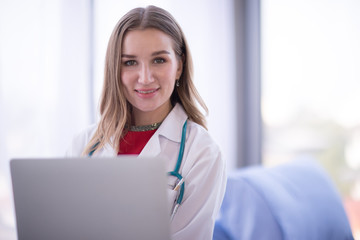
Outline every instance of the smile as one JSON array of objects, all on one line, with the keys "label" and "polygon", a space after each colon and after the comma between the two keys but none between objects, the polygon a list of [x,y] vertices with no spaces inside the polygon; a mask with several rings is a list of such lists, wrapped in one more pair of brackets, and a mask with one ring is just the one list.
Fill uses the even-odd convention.
[{"label": "smile", "polygon": [[134,90],[137,92],[143,94],[148,94],[156,92],[158,89],[152,89],[150,90]]}]

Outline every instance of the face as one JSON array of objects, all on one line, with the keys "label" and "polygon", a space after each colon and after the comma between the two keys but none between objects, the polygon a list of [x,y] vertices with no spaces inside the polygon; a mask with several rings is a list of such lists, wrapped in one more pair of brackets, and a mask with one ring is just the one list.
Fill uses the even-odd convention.
[{"label": "face", "polygon": [[148,120],[150,124],[164,119],[171,109],[170,97],[174,89],[175,84],[175,80],[180,78],[182,71],[182,63],[181,58],[177,57],[173,49],[173,41],[171,37],[161,31],[154,29],[146,29],[144,30],[133,30],[126,33],[123,40],[122,50],[121,73],[121,80],[123,84],[125,96],[128,101],[133,107],[133,116],[138,123]]}]

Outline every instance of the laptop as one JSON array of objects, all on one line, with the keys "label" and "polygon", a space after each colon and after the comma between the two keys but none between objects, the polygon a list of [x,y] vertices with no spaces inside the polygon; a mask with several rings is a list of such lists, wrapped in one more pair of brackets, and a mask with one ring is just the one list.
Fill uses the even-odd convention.
[{"label": "laptop", "polygon": [[139,158],[128,156],[123,156],[111,159],[89,158],[33,159],[11,159],[10,165],[13,189],[18,239],[37,240],[50,239],[54,240],[105,239],[109,240],[114,239],[170,239],[169,227],[170,217],[166,192],[166,173],[161,159]]}]

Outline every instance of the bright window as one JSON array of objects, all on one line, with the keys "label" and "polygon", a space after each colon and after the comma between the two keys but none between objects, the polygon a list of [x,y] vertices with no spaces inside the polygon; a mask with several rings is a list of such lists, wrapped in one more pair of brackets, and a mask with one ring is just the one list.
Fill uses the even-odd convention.
[{"label": "bright window", "polygon": [[88,30],[86,14],[88,10],[85,1],[73,1],[75,2],[56,0],[33,0],[31,1],[1,1],[0,6],[0,238],[5,240],[16,239],[15,230],[15,222],[9,168],[9,159],[13,158],[54,157],[63,157],[67,148],[74,134],[89,124],[88,58],[87,54]]},{"label": "bright window", "polygon": [[262,0],[262,112],[264,123],[264,164],[270,165],[289,160],[299,154],[310,154],[317,158],[331,176],[342,196],[347,213],[356,239],[360,239],[360,115],[359,107],[360,99],[360,2],[351,0],[337,1],[328,1],[324,0],[314,1]]}]

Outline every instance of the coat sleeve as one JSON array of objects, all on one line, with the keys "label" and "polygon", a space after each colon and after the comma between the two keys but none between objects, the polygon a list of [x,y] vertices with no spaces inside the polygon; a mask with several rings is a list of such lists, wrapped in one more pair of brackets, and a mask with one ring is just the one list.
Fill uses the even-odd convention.
[{"label": "coat sleeve", "polygon": [[171,225],[172,236],[174,240],[187,239],[196,239],[200,240],[205,239],[212,239],[215,220],[219,211],[224,195],[226,184],[226,172],[225,163],[222,158],[221,153],[217,145],[211,141],[203,141],[198,137],[188,145],[190,148],[187,155],[186,162],[186,167],[183,168],[183,176],[185,179],[185,188],[184,199],[175,216]]}]

